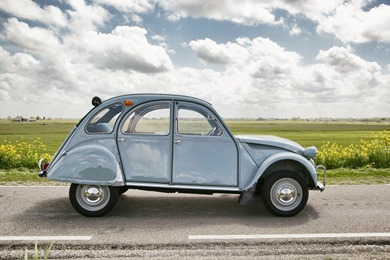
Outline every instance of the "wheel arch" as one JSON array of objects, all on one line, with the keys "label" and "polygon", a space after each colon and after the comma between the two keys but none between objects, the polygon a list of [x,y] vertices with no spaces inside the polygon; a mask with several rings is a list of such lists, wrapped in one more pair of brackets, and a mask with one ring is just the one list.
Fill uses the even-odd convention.
[{"label": "wheel arch", "polygon": [[48,173],[47,178],[53,180],[78,184],[110,185],[115,186],[124,186],[124,181],[123,174],[120,166],[120,162],[112,151],[106,147],[95,144],[88,144],[90,145],[81,146],[64,153],[61,156],[55,163]]},{"label": "wheel arch", "polygon": [[299,155],[291,153],[279,153],[272,156],[266,159],[259,168],[254,177],[252,181],[245,189],[256,188],[256,193],[260,190],[265,179],[269,177],[269,176],[278,172],[292,172],[299,175],[304,179],[307,184],[309,188],[315,188],[315,183],[317,183],[317,175],[316,170],[313,164],[305,158]]}]

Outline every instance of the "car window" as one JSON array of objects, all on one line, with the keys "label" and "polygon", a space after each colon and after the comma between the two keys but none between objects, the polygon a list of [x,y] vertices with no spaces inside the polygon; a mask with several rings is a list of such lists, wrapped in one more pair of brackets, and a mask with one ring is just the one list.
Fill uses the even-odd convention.
[{"label": "car window", "polygon": [[198,107],[179,106],[178,111],[177,124],[177,128],[178,134],[185,135],[201,135],[218,136],[222,135],[222,130],[214,116],[210,113]]},{"label": "car window", "polygon": [[116,122],[119,116],[123,110],[123,106],[120,104],[113,104],[99,111],[91,120],[88,124],[87,127],[87,132],[92,134],[99,133],[112,133],[113,130]]},{"label": "car window", "polygon": [[162,135],[168,135],[170,132],[170,104],[164,102],[160,103],[160,102],[145,105],[135,109],[130,114],[126,119],[122,127],[122,132],[125,134],[139,134]]}]

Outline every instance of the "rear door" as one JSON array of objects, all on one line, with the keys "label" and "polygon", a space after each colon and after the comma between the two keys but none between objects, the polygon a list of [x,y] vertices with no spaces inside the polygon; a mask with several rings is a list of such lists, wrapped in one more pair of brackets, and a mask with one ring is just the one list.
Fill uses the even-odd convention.
[{"label": "rear door", "polygon": [[236,145],[232,138],[212,111],[205,107],[199,104],[188,102],[175,102],[174,115],[175,119],[174,124],[173,159],[172,180],[173,184],[205,185],[212,186],[228,186],[233,187],[238,186],[238,153]]}]

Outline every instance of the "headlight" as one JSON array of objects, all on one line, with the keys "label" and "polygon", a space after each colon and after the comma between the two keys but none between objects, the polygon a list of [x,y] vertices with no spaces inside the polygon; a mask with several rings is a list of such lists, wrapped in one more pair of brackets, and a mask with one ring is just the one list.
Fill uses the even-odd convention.
[{"label": "headlight", "polygon": [[307,148],[303,151],[303,155],[307,158],[310,159],[314,159],[316,156],[318,152],[317,148],[313,146]]}]

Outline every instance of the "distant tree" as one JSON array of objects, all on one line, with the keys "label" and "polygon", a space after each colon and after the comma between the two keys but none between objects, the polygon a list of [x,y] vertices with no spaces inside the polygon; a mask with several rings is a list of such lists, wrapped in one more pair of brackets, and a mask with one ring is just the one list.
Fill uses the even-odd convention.
[{"label": "distant tree", "polygon": [[36,116],[35,118],[37,121],[42,119],[41,118],[40,116]]}]

